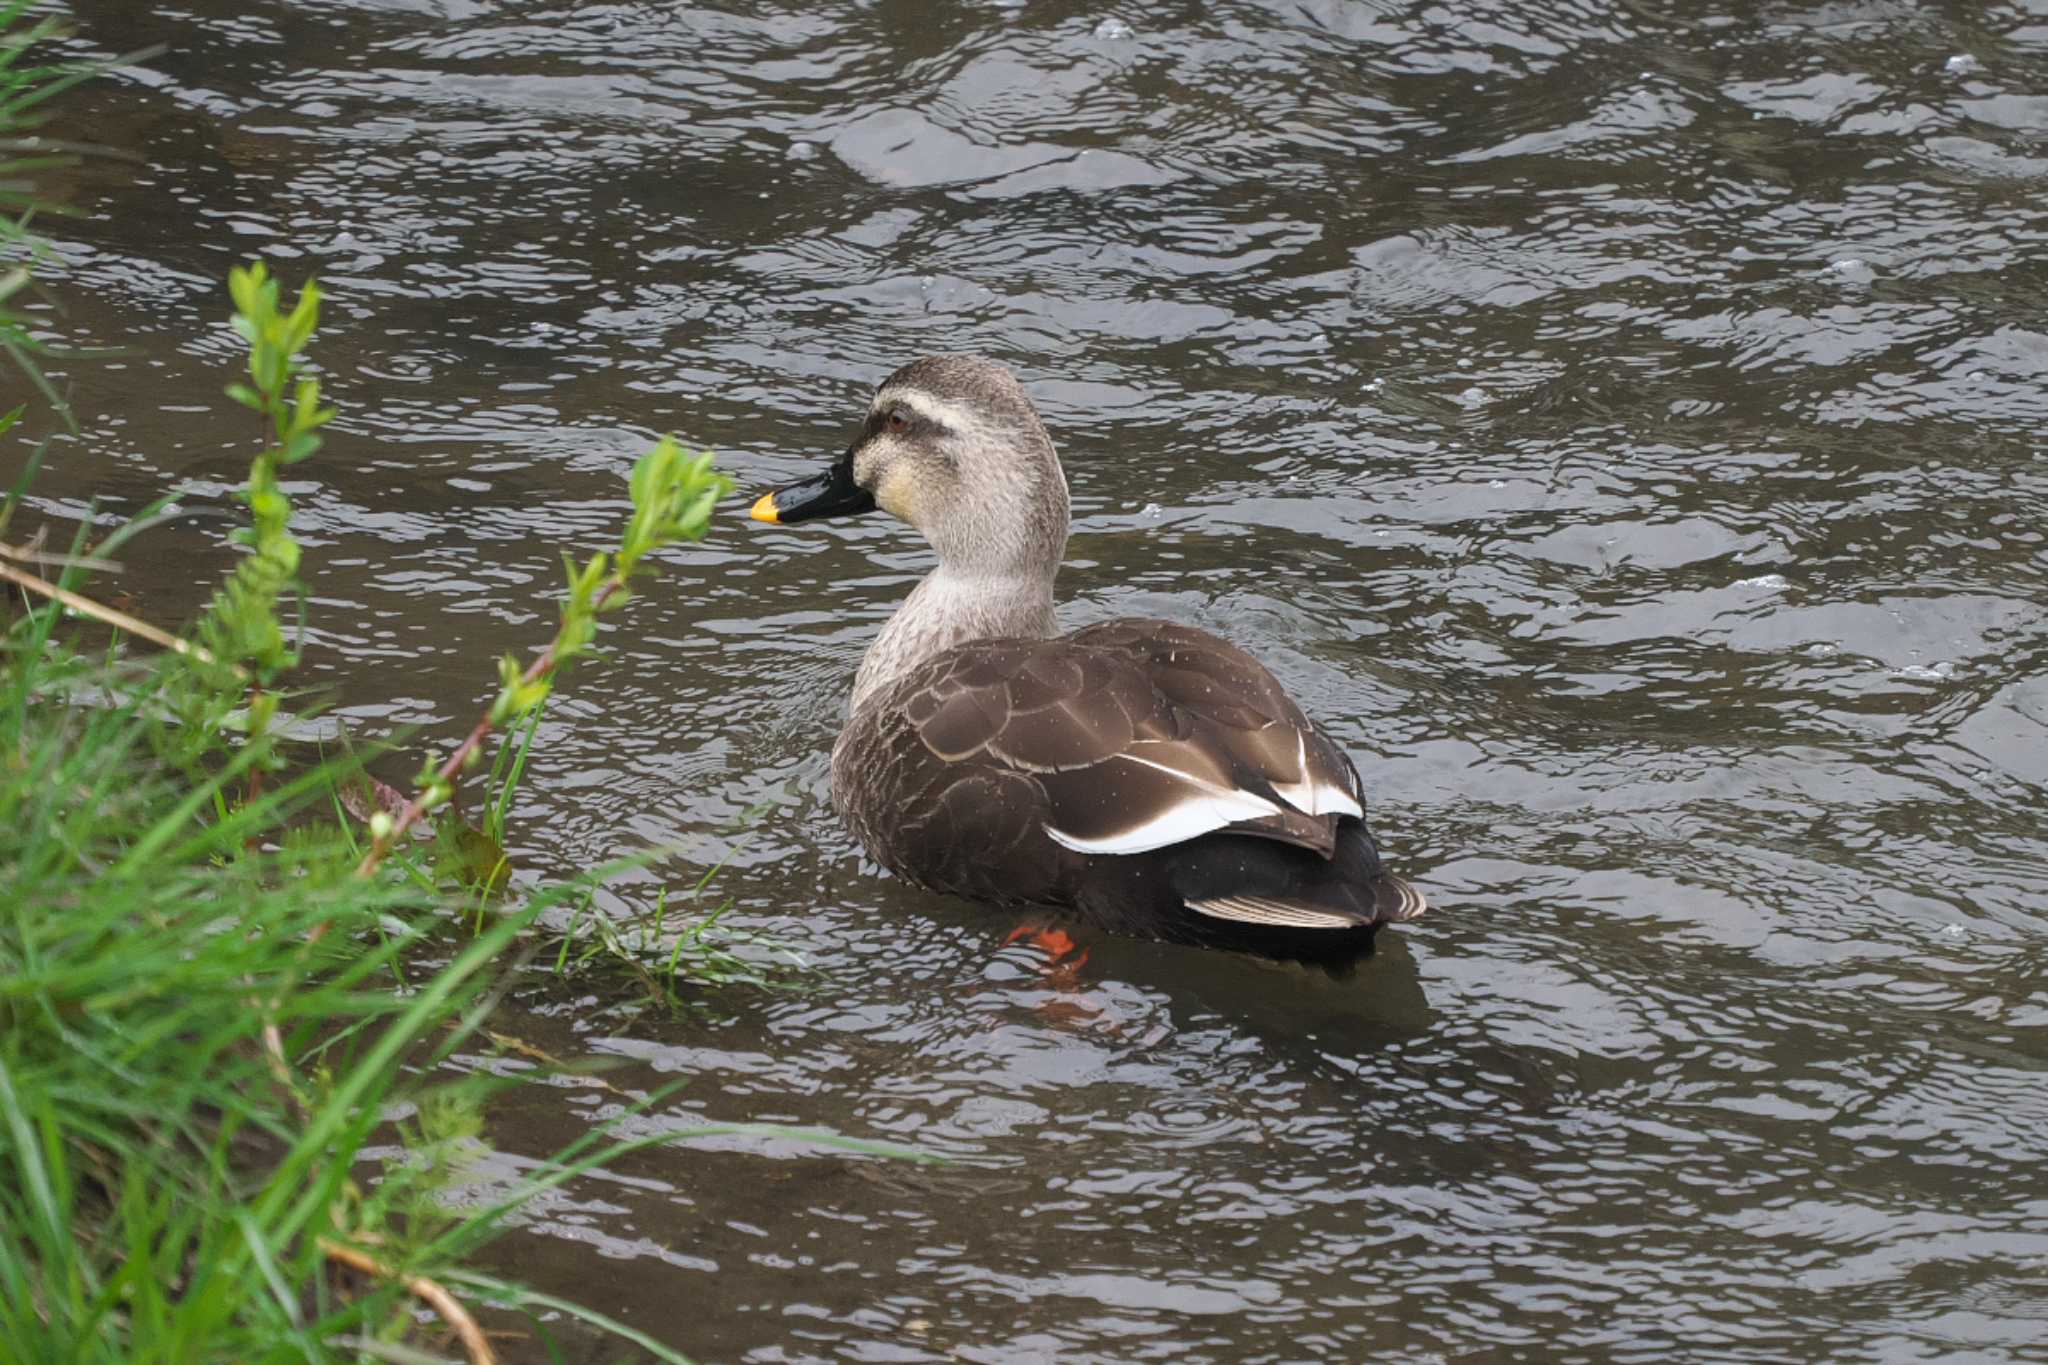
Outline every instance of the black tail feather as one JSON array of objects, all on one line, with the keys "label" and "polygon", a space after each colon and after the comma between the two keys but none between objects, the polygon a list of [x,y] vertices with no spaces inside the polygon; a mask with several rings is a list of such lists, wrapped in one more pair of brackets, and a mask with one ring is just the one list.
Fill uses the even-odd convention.
[{"label": "black tail feather", "polygon": [[1097,917],[1109,922],[1143,919],[1147,934],[1204,946],[1234,948],[1275,957],[1331,963],[1354,961],[1367,953],[1379,925],[1414,918],[1426,907],[1422,896],[1407,883],[1387,873],[1363,823],[1348,820],[1341,826],[1333,856],[1326,859],[1312,850],[1253,835],[1218,833],[1150,854],[1115,859],[1130,875],[1109,903],[1097,905]]}]

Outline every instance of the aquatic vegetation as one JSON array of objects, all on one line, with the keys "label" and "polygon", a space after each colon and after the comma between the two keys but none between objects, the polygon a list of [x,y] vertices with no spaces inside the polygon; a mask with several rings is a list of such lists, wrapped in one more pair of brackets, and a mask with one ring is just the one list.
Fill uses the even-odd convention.
[{"label": "aquatic vegetation", "polygon": [[[601,617],[625,606],[658,547],[701,537],[728,481],[701,455],[661,440],[632,471],[632,515],[615,550],[569,566],[559,632],[531,661],[501,660],[499,694],[468,736],[403,794],[368,779],[365,753],[308,753],[300,737],[318,710],[284,692],[296,654],[291,618],[301,557],[281,472],[316,453],[330,415],[304,357],[319,324],[320,291],[309,283],[288,307],[277,280],[258,263],[232,273],[233,324],[248,348],[248,377],[227,392],[260,417],[262,438],[239,496],[250,512],[239,559],[184,639],[96,601],[83,590],[147,516],[90,542],[83,524],[67,549],[0,541],[0,575],[22,591],[0,637],[0,1343],[12,1361],[417,1359],[444,1334],[473,1362],[496,1358],[475,1307],[540,1319],[578,1318],[664,1360],[681,1358],[630,1328],[468,1268],[476,1251],[520,1204],[631,1148],[737,1129],[671,1128],[615,1143],[599,1128],[493,1200],[448,1200],[485,1148],[481,1111],[500,1079],[449,1079],[434,1066],[459,1048],[517,1047],[483,1032],[492,987],[547,913],[588,899],[607,867],[500,904],[506,816],[540,712],[564,667],[592,646]],[[720,980],[745,978],[712,939],[715,915],[607,933],[598,960],[623,960],[650,983],[701,962]],[[0,5],[0,174],[35,169],[5,136],[75,73],[15,65],[48,25],[19,26],[26,4]],[[483,829],[451,816],[456,789],[496,731],[510,734],[491,770]],[[434,814],[463,857],[434,864],[410,835]],[[20,319],[0,313],[0,348],[34,375],[35,351]],[[0,508],[0,533],[16,526],[39,451]],[[7,240],[34,253],[27,208],[8,200]],[[451,878],[491,912],[473,919],[452,913]],[[370,1180],[365,1154],[397,1135],[402,1152]],[[26,263],[0,274],[0,303],[28,279]],[[791,1137],[873,1153],[881,1148],[808,1132]],[[629,1116],[659,1103],[659,1095],[629,1098]],[[20,421],[20,406],[0,415],[0,434]]]},{"label": "aquatic vegetation", "polygon": [[[420,816],[446,804],[489,731],[538,711],[562,665],[583,650],[651,547],[700,534],[724,479],[665,441],[635,470],[635,516],[616,556],[599,555],[574,574],[558,639],[524,670],[507,659],[499,702],[446,761],[430,766],[397,815],[376,811],[363,831],[331,816],[362,767],[357,755],[294,762],[275,688],[294,658],[280,608],[295,593],[298,558],[278,471],[314,453],[327,412],[299,359],[318,322],[317,290],[283,310],[276,283],[258,265],[233,275],[237,328],[249,343],[253,383],[232,391],[272,432],[241,493],[251,512],[247,549],[182,649],[142,658],[115,646],[87,654],[67,611],[124,626],[76,588],[107,546],[77,543],[62,557],[9,546],[11,579],[55,600],[14,616],[0,649],[0,1145],[0,1336],[32,1359],[321,1358],[397,1345],[415,1333],[411,1300],[434,1307],[474,1359],[492,1358],[486,1336],[437,1278],[463,1263],[522,1194],[456,1214],[437,1198],[477,1154],[486,1084],[428,1079],[432,1063],[477,1035],[484,989],[541,915],[601,877],[539,891],[455,936],[438,881],[401,841]],[[364,1149],[395,1111],[413,1113],[407,1156],[373,1186],[358,1183]],[[568,1153],[527,1192],[569,1177],[601,1153]],[[494,804],[502,811],[520,767],[502,770]],[[428,950],[449,960],[419,975],[409,961]],[[21,566],[54,559],[54,584]]]}]

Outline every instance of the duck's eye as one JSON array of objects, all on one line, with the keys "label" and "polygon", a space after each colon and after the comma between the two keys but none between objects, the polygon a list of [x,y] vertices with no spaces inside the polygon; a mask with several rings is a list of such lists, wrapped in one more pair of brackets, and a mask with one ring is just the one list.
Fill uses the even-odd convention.
[{"label": "duck's eye", "polygon": [[887,423],[890,430],[898,432],[906,430],[910,424],[907,414],[900,407],[889,411],[887,418]]}]

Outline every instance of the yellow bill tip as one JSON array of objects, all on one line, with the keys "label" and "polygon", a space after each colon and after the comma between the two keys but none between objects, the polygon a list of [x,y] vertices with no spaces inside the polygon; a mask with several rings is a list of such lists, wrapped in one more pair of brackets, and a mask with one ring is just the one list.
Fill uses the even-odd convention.
[{"label": "yellow bill tip", "polygon": [[778,525],[780,519],[775,501],[775,494],[771,492],[762,495],[752,506],[750,515],[754,520]]}]

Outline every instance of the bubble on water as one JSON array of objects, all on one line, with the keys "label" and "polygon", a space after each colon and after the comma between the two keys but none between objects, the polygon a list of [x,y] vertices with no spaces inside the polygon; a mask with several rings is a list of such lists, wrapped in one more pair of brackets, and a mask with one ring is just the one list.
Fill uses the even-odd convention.
[{"label": "bubble on water", "polygon": [[786,157],[790,160],[802,162],[813,160],[818,152],[815,144],[802,139],[794,139],[786,149]]},{"label": "bubble on water", "polygon": [[1958,923],[1952,923],[1943,926],[1939,932],[1941,937],[1953,941],[1960,941],[1967,938],[1969,933],[1968,929],[1965,925]]},{"label": "bubble on water", "polygon": [[1472,362],[1470,358],[1460,358],[1456,363],[1457,367],[1461,369],[1468,369],[1472,367]]},{"label": "bubble on water", "polygon": [[1953,662],[1944,660],[1930,666],[1911,664],[1892,670],[1890,676],[1904,680],[1927,682],[1947,681],[1955,675],[1956,667]]},{"label": "bubble on water", "polygon": [[1981,382],[1986,376],[1986,372],[1981,369],[1972,369],[1966,373],[1965,378],[1971,382]]},{"label": "bubble on water", "polygon": [[1099,40],[1114,41],[1131,38],[1134,34],[1134,29],[1123,20],[1112,17],[1101,20],[1093,29],[1093,36]]},{"label": "bubble on water", "polygon": [[1735,586],[1739,588],[1749,588],[1761,591],[1780,591],[1788,586],[1787,581],[1781,574],[1769,573],[1745,578],[1737,581]]},{"label": "bubble on water", "polygon": [[1944,69],[1951,74],[1966,74],[1973,73],[1981,69],[1981,63],[1972,55],[1964,53],[1950,56],[1944,64]]},{"label": "bubble on water", "polygon": [[1468,408],[1482,406],[1489,400],[1483,390],[1475,385],[1460,392],[1457,396],[1458,400]]},{"label": "bubble on water", "polygon": [[1826,272],[1837,275],[1867,278],[1873,273],[1867,262],[1860,258],[1848,256],[1831,260],[1826,267]]},{"label": "bubble on water", "polygon": [[1372,531],[1375,538],[1384,538],[1388,536],[1389,532],[1383,528]]},{"label": "bubble on water", "polygon": [[1149,502],[1140,510],[1139,515],[1142,519],[1155,521],[1161,519],[1164,510],[1161,505],[1155,502]]},{"label": "bubble on water", "polygon": [[1500,479],[1491,479],[1488,486],[1493,489],[1500,489],[1506,486],[1505,481]]},{"label": "bubble on water", "polygon": [[1375,377],[1367,382],[1364,387],[1366,392],[1379,392],[1384,386],[1384,382],[1381,378]]},{"label": "bubble on water", "polygon": [[1809,656],[1817,658],[1827,658],[1837,656],[1840,652],[1840,646],[1831,642],[1813,642],[1806,651]]}]

